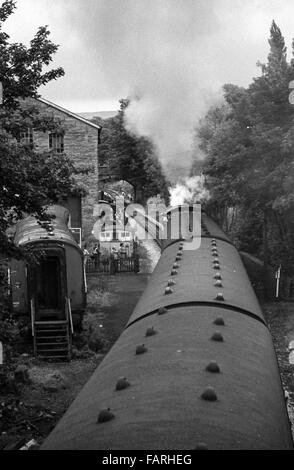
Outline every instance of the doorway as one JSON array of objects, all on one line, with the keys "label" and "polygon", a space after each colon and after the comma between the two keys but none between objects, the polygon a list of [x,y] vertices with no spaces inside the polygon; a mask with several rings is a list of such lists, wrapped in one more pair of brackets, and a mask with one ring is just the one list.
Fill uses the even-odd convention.
[{"label": "doorway", "polygon": [[43,320],[50,321],[65,319],[65,291],[65,272],[64,265],[60,256],[55,255],[48,255],[39,261],[38,265],[33,268],[31,272],[29,289],[31,295],[34,299],[35,303],[35,313],[37,321]]}]

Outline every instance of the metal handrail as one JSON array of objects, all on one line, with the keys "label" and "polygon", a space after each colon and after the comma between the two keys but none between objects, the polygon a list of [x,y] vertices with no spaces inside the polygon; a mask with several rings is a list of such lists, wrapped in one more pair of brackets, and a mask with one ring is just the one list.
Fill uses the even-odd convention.
[{"label": "metal handrail", "polygon": [[35,334],[35,309],[34,298],[32,297],[30,301],[31,313],[31,319],[32,335],[34,338]]},{"label": "metal handrail", "polygon": [[72,335],[74,332],[73,323],[71,307],[71,302],[70,298],[66,298],[67,304],[67,310],[69,317],[69,321],[71,329],[71,330]]},{"label": "metal handrail", "polygon": [[84,261],[83,266],[84,282],[85,295],[86,293],[87,295],[88,290],[87,279],[86,268],[86,264]]}]

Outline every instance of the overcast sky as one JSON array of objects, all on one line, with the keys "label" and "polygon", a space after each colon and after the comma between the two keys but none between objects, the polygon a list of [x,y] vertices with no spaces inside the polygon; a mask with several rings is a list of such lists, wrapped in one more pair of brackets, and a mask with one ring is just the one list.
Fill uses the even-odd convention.
[{"label": "overcast sky", "polygon": [[[191,72],[190,63],[194,63],[193,74],[188,78],[204,88],[215,89],[224,82],[246,85],[257,72],[256,65],[257,60],[265,60],[268,50],[267,39],[271,22],[274,18],[282,30],[290,49],[291,40],[294,35],[294,0],[115,0],[18,0],[16,13],[8,20],[5,28],[13,40],[27,43],[40,25],[48,24],[52,35],[52,40],[61,45],[53,64],[64,66],[65,76],[42,90],[43,96],[75,111],[91,111],[116,108],[118,99],[133,92],[135,87],[140,87],[143,79],[142,74],[153,74],[159,62],[170,62],[175,69],[180,65],[188,64],[187,72]],[[203,67],[212,74],[199,84],[199,76],[203,77]],[[185,74],[185,70],[174,70]],[[166,67],[170,73],[170,64]]]},{"label": "overcast sky", "polygon": [[41,89],[43,97],[76,112],[118,109],[118,99],[128,96],[133,97],[133,103],[128,112],[129,127],[143,135],[151,136],[163,154],[178,153],[191,149],[191,133],[195,122],[215,99],[219,98],[221,86],[228,82],[246,86],[259,72],[256,66],[258,60],[265,61],[269,50],[268,41],[270,24],[274,18],[281,29],[291,55],[291,41],[294,36],[294,0],[17,0],[18,8],[6,23],[5,29],[14,41],[29,42],[39,25],[49,25],[53,41],[61,46],[52,65],[65,67],[65,76]]}]

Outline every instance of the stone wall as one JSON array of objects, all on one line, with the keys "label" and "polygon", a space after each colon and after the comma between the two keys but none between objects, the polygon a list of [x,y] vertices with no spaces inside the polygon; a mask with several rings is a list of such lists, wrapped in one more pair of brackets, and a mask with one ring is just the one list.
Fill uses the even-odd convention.
[{"label": "stone wall", "polygon": [[[37,106],[40,111],[41,115],[52,118],[60,124],[64,131],[64,153],[71,158],[76,165],[85,165],[93,168],[93,171],[87,175],[77,175],[75,179],[86,188],[88,195],[82,201],[82,218],[83,238],[87,239],[91,233],[95,220],[93,217],[93,205],[97,202],[98,192],[98,126],[95,126],[85,120],[79,118],[71,113],[61,109],[53,104],[51,105],[43,101],[32,99],[27,99],[23,105],[28,106],[33,105]],[[49,151],[49,131],[34,131],[34,142],[37,151]]]}]

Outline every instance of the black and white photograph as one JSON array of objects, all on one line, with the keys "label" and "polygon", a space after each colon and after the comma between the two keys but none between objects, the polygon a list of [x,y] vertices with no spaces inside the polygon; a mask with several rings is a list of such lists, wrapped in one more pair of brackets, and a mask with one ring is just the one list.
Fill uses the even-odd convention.
[{"label": "black and white photograph", "polygon": [[[88,463],[102,468],[111,464],[133,469],[144,466],[191,465],[199,463],[198,450],[230,451],[293,450],[294,422],[294,4],[292,0],[0,0],[0,451],[39,451],[25,455],[53,455],[52,451],[90,451]],[[68,466],[76,459],[68,454]]]}]

